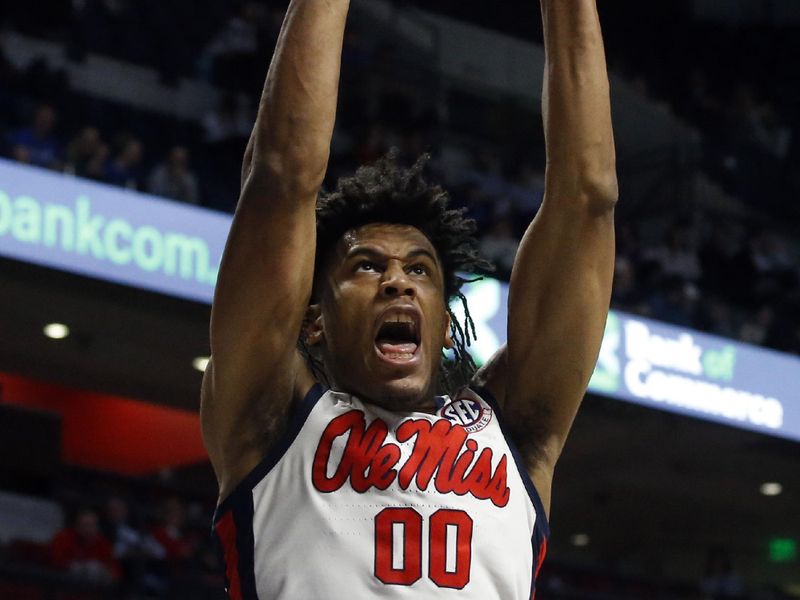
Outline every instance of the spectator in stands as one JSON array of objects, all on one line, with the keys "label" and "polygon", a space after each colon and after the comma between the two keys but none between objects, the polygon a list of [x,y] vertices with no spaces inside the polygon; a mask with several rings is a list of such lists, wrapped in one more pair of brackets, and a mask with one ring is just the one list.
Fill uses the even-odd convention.
[{"label": "spectator in stands", "polygon": [[229,92],[222,95],[216,107],[204,115],[202,123],[206,149],[213,157],[214,163],[219,165],[220,170],[224,169],[231,172],[238,172],[242,156],[252,129],[252,124],[255,118],[255,112],[247,95],[240,93]]},{"label": "spectator in stands", "polygon": [[648,300],[648,313],[656,319],[688,327],[693,326],[696,294],[696,289],[678,276],[662,276],[660,285],[647,288],[653,290],[652,294]]},{"label": "spectator in stands", "polygon": [[164,558],[170,562],[182,561],[190,558],[195,550],[192,541],[185,534],[185,528],[187,515],[184,503],[175,496],[165,501],[161,510],[160,521],[151,531],[152,538],[162,547]]},{"label": "spectator in stands", "polygon": [[109,151],[107,146],[102,140],[98,128],[88,126],[83,128],[67,147],[65,172],[78,176],[98,180],[104,179],[105,169]]},{"label": "spectator in stands", "polygon": [[[521,166],[517,175],[516,185],[521,189],[516,195],[514,202],[517,207],[527,212],[536,212],[541,204],[544,192],[544,185],[545,175],[543,171],[530,162],[524,162]],[[527,219],[528,222],[532,219]]]},{"label": "spectator in stands", "polygon": [[109,539],[112,543],[114,555],[118,561],[123,562],[131,559],[152,558],[161,559],[165,556],[161,547],[152,537],[144,533],[131,523],[128,501],[119,496],[113,496],[108,499],[105,509],[105,523]]},{"label": "spectator in stands", "polygon": [[683,222],[678,222],[671,227],[662,243],[645,251],[644,259],[656,262],[666,275],[679,277],[685,281],[697,281],[702,274],[698,252],[694,240],[694,235],[688,224]]},{"label": "spectator in stands", "polygon": [[120,496],[111,496],[105,506],[104,520],[105,530],[109,539],[112,543],[114,556],[121,566],[125,588],[131,590],[135,589],[157,591],[165,589],[164,579],[156,563],[166,557],[166,550],[151,536],[133,525],[131,521],[128,502]]},{"label": "spectator in stands", "polygon": [[745,289],[746,293],[742,295],[742,304],[748,308],[754,309],[764,304],[776,303],[790,297],[791,292],[798,282],[798,258],[797,249],[792,249],[778,236],[768,231],[755,231],[750,235],[739,259],[742,271],[738,275],[737,281],[748,281]]},{"label": "spectator in stands", "polygon": [[203,124],[205,143],[214,146],[232,141],[248,140],[254,119],[253,111],[250,109],[247,97],[243,94],[225,93],[216,108],[206,114],[203,119]]},{"label": "spectator in stands", "polygon": [[20,162],[27,163],[46,168],[57,169],[61,167],[62,152],[61,145],[54,133],[57,120],[56,110],[50,104],[42,104],[36,109],[31,126],[17,130],[10,135],[8,141],[14,159]]},{"label": "spectator in stands", "polygon": [[142,143],[138,138],[127,136],[121,140],[119,152],[106,165],[104,178],[106,182],[130,189],[140,189],[141,185],[142,171],[143,147]]},{"label": "spectator in stands", "polygon": [[742,82],[737,87],[734,97],[734,101],[731,105],[730,126],[734,134],[734,141],[738,148],[746,148],[755,144],[769,152],[777,158],[783,158],[787,155],[791,140],[791,131],[781,121],[773,105],[759,97],[752,85]]},{"label": "spectator in stands", "polygon": [[766,343],[775,321],[775,311],[769,306],[766,305],[761,307],[757,313],[742,324],[739,330],[739,338],[741,341],[757,345],[763,345]]},{"label": "spectator in stands", "polygon": [[256,58],[259,54],[260,45],[266,24],[266,15],[263,5],[257,2],[247,1],[242,3],[239,11],[228,19],[216,36],[203,52],[203,60],[213,62],[213,83],[228,89],[241,89],[248,82],[253,81],[253,73],[258,71]]},{"label": "spectator in stands", "polygon": [[121,570],[114,556],[112,544],[100,531],[98,516],[94,510],[83,508],[76,513],[73,525],[58,532],[51,543],[51,557],[53,566],[68,571],[78,578],[96,583],[107,584],[120,580]]},{"label": "spectator in stands", "polygon": [[770,231],[762,230],[755,234],[750,241],[750,258],[757,272],[763,274],[778,274],[789,273],[797,269],[798,261],[797,251],[793,252],[783,238]]},{"label": "spectator in stands", "polygon": [[193,204],[199,203],[197,178],[189,168],[189,151],[183,146],[175,146],[170,151],[166,161],[157,166],[151,174],[148,187],[148,191],[153,194]]},{"label": "spectator in stands", "polygon": [[627,257],[623,255],[619,255],[616,260],[614,276],[614,282],[612,290],[612,302],[615,307],[621,310],[638,313],[645,312],[645,292],[637,280],[635,267],[633,262]]}]

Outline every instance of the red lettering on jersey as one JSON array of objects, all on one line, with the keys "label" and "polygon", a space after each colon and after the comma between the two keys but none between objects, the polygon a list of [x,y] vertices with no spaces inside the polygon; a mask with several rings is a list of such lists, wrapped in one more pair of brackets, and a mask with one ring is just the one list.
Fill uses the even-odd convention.
[{"label": "red lettering on jersey", "polygon": [[[374,420],[367,429],[363,412],[359,411],[351,411],[332,420],[324,432],[315,454],[312,477],[315,487],[322,492],[332,492],[341,488],[349,478],[354,489],[362,493],[373,487],[384,490],[395,480],[396,472],[393,468],[400,458],[400,448],[393,444],[383,444],[388,433],[388,426],[379,419]],[[334,440],[346,433],[350,433],[341,461],[332,477],[328,477],[327,471],[330,460],[330,454]]]},{"label": "red lettering on jersey", "polygon": [[[348,480],[355,491],[362,493],[374,488],[384,490],[396,480],[403,489],[408,489],[415,479],[418,490],[425,491],[432,482],[436,490],[441,493],[470,494],[479,499],[490,499],[498,508],[508,505],[510,493],[507,483],[507,457],[503,456],[493,472],[492,466],[493,450],[485,447],[475,459],[479,444],[470,438],[463,427],[443,419],[433,423],[424,419],[408,419],[397,428],[397,440],[402,443],[415,438],[411,454],[405,463],[397,469],[401,456],[400,446],[386,440],[389,428],[382,420],[376,419],[367,427],[364,412],[353,410],[332,420],[323,433],[315,453],[312,470],[312,482],[319,491],[329,493],[340,489]],[[335,439],[348,435],[341,458],[330,476],[331,455]]]}]

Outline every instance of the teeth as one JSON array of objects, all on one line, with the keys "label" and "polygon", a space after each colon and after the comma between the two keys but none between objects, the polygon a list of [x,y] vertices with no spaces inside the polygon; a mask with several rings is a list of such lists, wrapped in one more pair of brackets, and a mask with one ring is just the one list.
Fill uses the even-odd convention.
[{"label": "teeth", "polygon": [[403,315],[397,315],[397,318],[393,320],[390,318],[385,321],[386,322],[391,322],[414,323],[413,319],[407,316]]},{"label": "teeth", "polygon": [[410,353],[391,353],[386,355],[388,357],[392,359],[411,359],[414,355]]}]

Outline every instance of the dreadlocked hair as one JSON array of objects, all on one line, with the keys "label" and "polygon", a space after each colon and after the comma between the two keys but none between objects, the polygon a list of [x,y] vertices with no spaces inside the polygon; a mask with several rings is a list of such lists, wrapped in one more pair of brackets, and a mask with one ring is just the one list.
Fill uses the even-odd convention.
[{"label": "dreadlocked hair", "polygon": [[[446,307],[451,319],[451,336],[455,345],[451,361],[443,353],[439,384],[440,390],[452,395],[458,388],[468,382],[477,369],[468,349],[475,338],[475,326],[470,314],[466,298],[461,291],[461,286],[481,278],[466,279],[459,274],[468,275],[493,270],[493,265],[479,256],[475,237],[476,225],[473,219],[465,217],[466,208],[449,209],[449,195],[441,186],[429,183],[422,174],[431,157],[427,154],[421,155],[409,169],[398,165],[398,149],[393,149],[374,164],[360,167],[353,176],[339,178],[334,192],[321,192],[317,202],[317,234],[314,297],[318,297],[319,276],[334,247],[348,231],[372,223],[385,223],[407,225],[417,228],[428,238],[436,250],[443,269]],[[320,360],[313,356],[301,337],[300,346],[315,376],[327,380]],[[460,323],[450,308],[450,301],[459,298],[464,310],[464,322]]]}]

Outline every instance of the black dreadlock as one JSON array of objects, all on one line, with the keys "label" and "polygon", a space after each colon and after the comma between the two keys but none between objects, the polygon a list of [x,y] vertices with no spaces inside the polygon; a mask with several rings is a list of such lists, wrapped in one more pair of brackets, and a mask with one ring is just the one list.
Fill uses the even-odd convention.
[{"label": "black dreadlock", "polygon": [[[475,234],[476,228],[475,221],[464,216],[466,209],[448,209],[449,195],[440,186],[428,183],[423,177],[423,171],[430,158],[430,154],[423,154],[408,170],[397,163],[398,151],[394,149],[373,165],[360,167],[353,176],[339,178],[335,192],[320,194],[317,203],[317,234],[314,297],[318,296],[319,275],[323,270],[333,248],[347,231],[372,223],[388,223],[409,225],[418,229],[431,241],[441,261],[444,274],[445,300],[451,320],[451,335],[455,344],[453,362],[449,365],[443,355],[440,386],[452,395],[459,386],[466,384],[477,369],[467,349],[475,339],[475,327],[470,314],[466,298],[460,290],[462,285],[479,279],[464,279],[459,273],[471,274],[480,271],[492,271],[492,264],[478,256]],[[299,344],[315,376],[326,380],[320,361],[310,354],[303,338]],[[462,326],[449,307],[449,300],[459,297],[464,309],[465,321]]]}]

